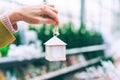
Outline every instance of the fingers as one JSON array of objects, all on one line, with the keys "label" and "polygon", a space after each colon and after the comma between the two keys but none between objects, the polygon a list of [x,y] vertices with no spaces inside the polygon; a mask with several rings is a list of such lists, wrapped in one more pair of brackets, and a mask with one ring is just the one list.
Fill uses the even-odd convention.
[{"label": "fingers", "polygon": [[59,24],[59,20],[56,13],[51,10],[51,9],[46,7],[46,9],[44,9],[44,14],[49,16],[49,17],[55,21],[56,21],[56,24]]},{"label": "fingers", "polygon": [[[57,11],[54,7],[54,4],[52,4],[45,2],[44,4],[48,6],[48,8],[57,14],[58,14],[58,9]],[[53,25],[58,26],[59,24],[59,20]]]},{"label": "fingers", "polygon": [[40,21],[37,23],[49,24],[54,24],[55,26],[56,22],[55,21],[49,18],[39,18],[38,20]]},{"label": "fingers", "polygon": [[57,14],[58,14],[58,12],[55,8],[51,7],[48,8],[50,9]]},{"label": "fingers", "polygon": [[[58,15],[57,17],[58,12],[54,7],[54,5],[46,2],[41,5],[42,7],[39,8],[40,11],[38,15],[41,17],[42,21],[42,23],[45,23],[57,25],[59,24]],[[39,6],[38,5],[38,7],[39,7]]]},{"label": "fingers", "polygon": [[44,3],[43,4],[43,5],[46,9],[46,7],[50,9],[56,13],[57,15],[58,11],[54,8],[54,5],[46,2]]}]

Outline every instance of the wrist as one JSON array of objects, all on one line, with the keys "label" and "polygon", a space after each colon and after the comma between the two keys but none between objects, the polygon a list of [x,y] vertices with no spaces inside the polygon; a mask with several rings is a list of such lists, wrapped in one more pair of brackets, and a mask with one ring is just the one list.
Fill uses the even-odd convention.
[{"label": "wrist", "polygon": [[10,21],[12,25],[16,24],[17,22],[22,20],[22,18],[19,11],[13,11],[9,13],[8,16]]},{"label": "wrist", "polygon": [[8,30],[12,33],[18,32],[17,31],[18,29],[17,24],[12,24],[11,21],[10,21],[7,13],[6,13],[2,15],[1,14],[0,18],[3,23]]}]

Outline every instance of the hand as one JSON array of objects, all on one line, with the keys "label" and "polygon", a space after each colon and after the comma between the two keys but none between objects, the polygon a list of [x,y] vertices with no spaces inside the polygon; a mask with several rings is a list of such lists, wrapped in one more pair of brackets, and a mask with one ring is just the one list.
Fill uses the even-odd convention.
[{"label": "hand", "polygon": [[23,7],[15,11],[13,11],[8,15],[12,24],[14,24],[19,21],[24,21],[31,24],[55,24],[53,25],[58,26],[59,22],[58,16],[57,15],[58,11],[54,8],[54,5],[46,3],[43,3],[43,4],[35,6],[31,6]]}]

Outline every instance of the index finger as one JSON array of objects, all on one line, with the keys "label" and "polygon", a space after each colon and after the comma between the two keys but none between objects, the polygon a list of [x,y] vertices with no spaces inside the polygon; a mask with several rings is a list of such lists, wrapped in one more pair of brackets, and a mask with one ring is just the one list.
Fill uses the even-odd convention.
[{"label": "index finger", "polygon": [[55,20],[58,25],[59,21],[57,14],[55,12],[48,8],[46,8],[44,12],[45,15],[47,15],[54,20]]}]

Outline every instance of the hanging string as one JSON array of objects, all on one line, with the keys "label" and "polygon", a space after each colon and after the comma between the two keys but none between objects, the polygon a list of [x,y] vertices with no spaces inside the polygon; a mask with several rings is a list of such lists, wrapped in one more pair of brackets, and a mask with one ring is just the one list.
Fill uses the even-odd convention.
[{"label": "hanging string", "polygon": [[58,36],[59,34],[58,26],[55,26],[54,29],[53,34],[54,36]]}]

